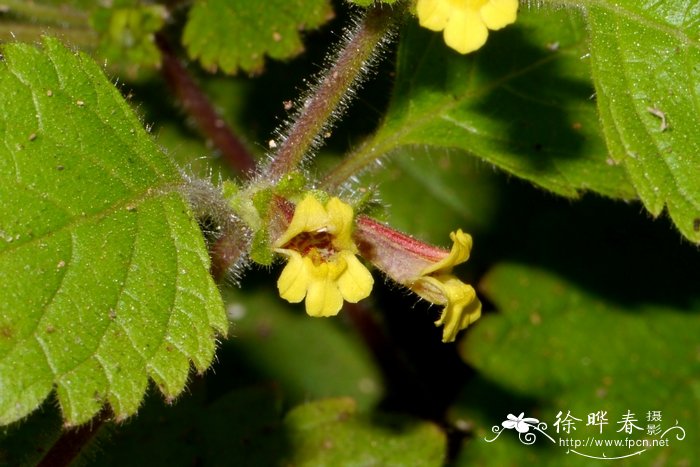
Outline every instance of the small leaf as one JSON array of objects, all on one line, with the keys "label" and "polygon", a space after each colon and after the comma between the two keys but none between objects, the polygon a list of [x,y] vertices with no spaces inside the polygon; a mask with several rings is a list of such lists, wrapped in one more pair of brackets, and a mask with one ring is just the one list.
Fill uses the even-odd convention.
[{"label": "small leaf", "polygon": [[660,214],[665,206],[679,230],[690,240],[700,243],[700,33],[700,7],[696,1],[642,2],[636,0],[592,1],[587,14],[591,38],[591,59],[598,104],[605,134],[612,159],[626,169],[630,179],[647,209],[655,216]]},{"label": "small leaf", "polygon": [[205,68],[213,70],[218,68],[227,73],[234,73],[241,69],[247,72],[260,72],[264,64],[264,55],[278,59],[290,58],[300,53],[303,49],[299,31],[318,27],[332,17],[333,12],[328,0],[270,0],[262,2],[255,0],[197,0],[189,13],[189,19],[184,32],[183,43],[192,59],[198,59]]},{"label": "small leaf", "polygon": [[178,395],[186,383],[191,360],[198,371],[204,371],[211,363],[215,347],[215,331],[224,332],[227,325],[219,292],[208,273],[209,259],[198,226],[178,189],[183,182],[175,165],[161,153],[141,127],[136,117],[96,64],[83,54],[73,54],[55,39],[46,38],[43,51],[25,44],[5,44],[0,72],[0,132],[5,142],[0,148],[0,324],[0,423],[6,424],[23,417],[36,408],[55,387],[66,424],[85,423],[108,402],[117,418],[127,417],[138,410],[150,376],[169,399]]},{"label": "small leaf", "polygon": [[139,66],[156,67],[160,65],[161,60],[160,53],[155,43],[155,34],[164,26],[167,15],[166,9],[161,5],[133,5],[135,6],[105,8],[101,7],[94,9],[91,18],[91,24],[99,36],[99,44],[97,53],[111,62],[117,62],[122,64],[134,74]]},{"label": "small leaf", "polygon": [[290,411],[285,420],[285,425],[288,430],[293,457],[286,464],[305,466],[320,465],[391,465],[436,466],[443,465],[446,452],[446,440],[444,434],[436,425],[426,422],[417,422],[406,417],[379,415],[371,417],[357,413],[356,405],[352,399],[329,399],[301,405]]},{"label": "small leaf", "polygon": [[441,35],[418,27],[412,23],[402,32],[395,89],[384,121],[375,135],[352,155],[352,159],[344,164],[343,179],[350,177],[385,155],[401,156],[405,147],[420,147],[431,153],[447,149],[481,158],[509,172],[562,195],[575,197],[583,190],[594,190],[612,197],[631,198],[635,193],[621,169],[610,164],[600,131],[587,62],[580,58],[586,54],[586,36],[580,14],[560,10],[541,13],[526,11],[521,14],[517,24],[490,34],[486,48],[468,56],[459,55],[445,46]]}]

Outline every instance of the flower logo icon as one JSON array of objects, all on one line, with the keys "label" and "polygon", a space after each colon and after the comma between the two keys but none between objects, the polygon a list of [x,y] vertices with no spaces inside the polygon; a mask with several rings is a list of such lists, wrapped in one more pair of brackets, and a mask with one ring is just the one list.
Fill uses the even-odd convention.
[{"label": "flower logo icon", "polygon": [[507,415],[507,420],[503,421],[502,424],[503,428],[510,429],[514,428],[520,433],[528,433],[531,427],[536,427],[539,422],[537,418],[524,417],[524,411],[519,416],[515,417],[514,415],[510,414]]}]

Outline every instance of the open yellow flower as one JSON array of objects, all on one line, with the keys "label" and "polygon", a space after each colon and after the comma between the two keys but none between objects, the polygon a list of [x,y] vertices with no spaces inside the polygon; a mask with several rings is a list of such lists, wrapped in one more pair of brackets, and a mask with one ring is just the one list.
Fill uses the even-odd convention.
[{"label": "open yellow flower", "polygon": [[418,0],[416,10],[421,26],[434,31],[443,31],[444,39],[446,44],[460,53],[465,54],[477,50],[485,44],[488,36],[488,30],[498,30],[515,21],[518,7],[518,0]]},{"label": "open yellow flower", "polygon": [[358,229],[356,233],[362,255],[395,281],[405,286],[426,300],[444,307],[439,318],[434,324],[443,327],[443,342],[450,342],[455,340],[457,333],[479,318],[481,314],[481,305],[472,286],[466,284],[452,274],[452,268],[468,260],[472,244],[472,237],[461,230],[449,234],[454,244],[449,251],[419,241],[365,216],[360,216],[357,223]]},{"label": "open yellow flower", "polygon": [[291,303],[298,303],[305,299],[306,312],[311,316],[332,316],[337,314],[342,307],[344,301],[355,303],[369,295],[373,285],[373,279],[367,268],[356,258],[357,248],[352,238],[354,214],[352,207],[335,197],[331,198],[324,206],[313,195],[308,195],[296,206],[294,214],[287,229],[274,244],[275,251],[288,257],[288,261],[279,278],[277,284],[280,296]]}]

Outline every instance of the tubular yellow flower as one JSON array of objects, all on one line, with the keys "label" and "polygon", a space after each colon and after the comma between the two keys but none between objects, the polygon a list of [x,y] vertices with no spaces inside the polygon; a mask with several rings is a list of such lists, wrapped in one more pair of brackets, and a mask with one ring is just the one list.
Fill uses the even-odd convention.
[{"label": "tubular yellow flower", "polygon": [[481,305],[472,286],[464,283],[451,273],[454,266],[465,262],[469,257],[472,244],[472,237],[460,230],[449,234],[454,244],[449,251],[423,243],[388,227],[368,217],[360,216],[358,220],[358,230],[356,234],[362,254],[395,281],[406,286],[421,297],[433,303],[444,307],[439,319],[434,323],[438,326],[443,326],[443,342],[454,341],[457,333],[479,318],[481,314]]},{"label": "tubular yellow flower", "polygon": [[418,0],[416,10],[421,26],[434,31],[443,31],[444,40],[447,45],[460,53],[465,54],[476,50],[483,46],[487,39],[489,29],[498,30],[515,21],[518,7],[518,0]]},{"label": "tubular yellow flower", "polygon": [[356,258],[357,248],[352,238],[354,214],[352,207],[336,198],[331,198],[324,207],[313,195],[307,195],[296,207],[293,217],[286,230],[274,244],[275,251],[288,257],[288,262],[281,274],[277,283],[280,296],[291,303],[298,303],[305,299],[306,312],[311,316],[332,316],[337,314],[341,308],[344,300],[354,304],[369,295],[373,285],[373,279],[367,268]]},{"label": "tubular yellow flower", "polygon": [[472,286],[464,283],[451,273],[453,267],[464,262],[468,259],[472,244],[471,236],[459,230],[450,234],[453,244],[450,253],[439,261],[426,267],[420,272],[419,276],[408,285],[411,290],[423,298],[433,303],[444,306],[440,318],[434,323],[438,326],[443,326],[443,342],[453,342],[457,333],[478,319],[481,314],[481,305]]}]

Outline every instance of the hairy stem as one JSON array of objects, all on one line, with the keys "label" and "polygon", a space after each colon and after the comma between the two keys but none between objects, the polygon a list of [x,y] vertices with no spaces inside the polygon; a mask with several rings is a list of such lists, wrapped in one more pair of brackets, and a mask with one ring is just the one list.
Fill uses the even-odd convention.
[{"label": "hairy stem", "polygon": [[172,89],[184,109],[193,119],[204,136],[209,139],[220,152],[226,163],[241,175],[250,175],[255,167],[255,160],[246,147],[218,113],[202,90],[175,54],[167,39],[159,33],[156,37],[157,44],[162,54],[162,66],[161,70],[165,80]]},{"label": "hairy stem", "polygon": [[357,27],[350,35],[343,47],[337,55],[328,73],[323,76],[312,90],[280,145],[279,149],[263,173],[267,179],[274,182],[297,167],[317,141],[318,137],[332,118],[337,117],[337,113],[348,93],[359,80],[374,57],[375,52],[384,40],[399,15],[403,12],[403,8],[376,5],[369,8]]},{"label": "hairy stem", "polygon": [[[215,281],[221,282],[232,269],[243,261],[249,248],[243,227],[237,223],[232,223],[225,227],[223,233],[214,243],[209,250],[211,261],[210,272]],[[233,270],[234,275],[237,271]]]}]

